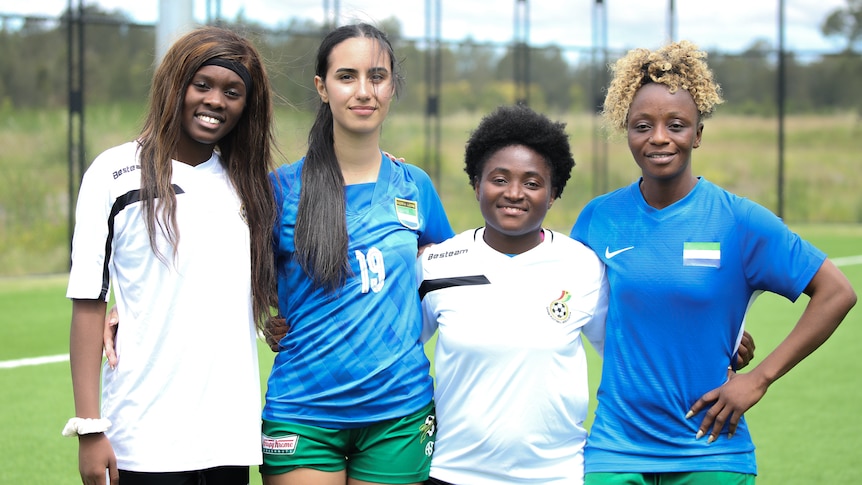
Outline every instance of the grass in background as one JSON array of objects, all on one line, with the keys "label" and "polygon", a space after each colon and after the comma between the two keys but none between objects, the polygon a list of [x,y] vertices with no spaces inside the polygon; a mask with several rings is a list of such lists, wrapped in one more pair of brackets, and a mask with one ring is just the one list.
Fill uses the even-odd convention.
[{"label": "grass in background", "polygon": [[[69,262],[67,135],[67,113],[62,110],[43,111],[7,110],[0,112],[0,235],[0,276],[66,272]],[[786,121],[786,148],[785,219],[791,223],[814,222],[862,222],[862,173],[857,169],[859,122],[851,115],[789,117]],[[707,121],[702,146],[694,152],[694,172],[740,195],[750,198],[774,210],[777,206],[776,185],[777,159],[776,138],[777,122],[773,119],[719,115]],[[435,156],[425,156],[425,119],[419,114],[401,113],[396,106],[384,127],[381,147],[432,174],[454,228],[459,231],[483,224],[463,168],[463,149],[471,131],[477,126],[482,113],[450,115],[441,120],[441,143],[438,166]],[[601,191],[594,188],[594,118],[584,114],[548,115],[566,122],[577,164],[561,198],[547,216],[546,226],[567,234],[581,207]],[[138,104],[87,106],[86,131],[86,166],[103,150],[134,138],[139,131],[145,107]],[[282,153],[279,163],[294,161],[303,156],[312,115],[286,106],[276,107],[276,138]],[[633,182],[640,175],[623,138],[607,140],[608,167],[607,190]]]},{"label": "grass in background", "polygon": [[[862,361],[859,357],[858,342],[862,341],[862,307],[856,307],[832,338],[820,349],[772,386],[764,398],[747,415],[757,449],[761,485],[828,483],[862,483],[862,465],[857,457],[862,427],[858,418],[858,407],[862,397],[857,377],[862,373]],[[80,483],[77,470],[77,442],[59,435],[64,423],[74,412],[68,362],[28,367],[0,368],[0,429],[5,430],[0,436],[0,483],[46,485]],[[0,279],[0,343],[0,361],[67,353],[71,304],[64,298],[66,275],[52,277]],[[762,295],[748,316],[748,328],[756,339],[757,349],[753,366],[765,357],[790,330],[807,302],[804,295],[794,305],[775,295]],[[860,225],[816,225],[796,227],[804,237],[810,239],[834,258],[859,254],[862,229]],[[600,377],[600,362],[590,348],[588,354],[592,397]],[[862,294],[862,265],[841,267]],[[274,355],[262,344],[260,350],[262,379],[264,384]],[[260,484],[259,474],[252,472],[252,484]],[[596,407],[593,399],[590,416]]]}]

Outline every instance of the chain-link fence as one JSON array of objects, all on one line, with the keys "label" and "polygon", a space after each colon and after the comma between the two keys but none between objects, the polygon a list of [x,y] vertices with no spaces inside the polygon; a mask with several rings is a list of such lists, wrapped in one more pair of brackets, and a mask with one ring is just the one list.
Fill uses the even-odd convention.
[{"label": "chain-link fence", "polygon": [[[71,66],[69,24],[63,19],[0,16],[0,276],[64,271],[68,269],[70,226],[80,172],[101,150],[134,138],[142,120],[153,67],[155,27],[119,20],[101,12],[88,12],[81,40],[82,64]],[[381,26],[390,32],[406,82],[384,131],[383,148],[425,168],[434,177],[456,230],[481,223],[461,166],[464,143],[481,116],[499,105],[514,103],[525,81],[530,106],[568,123],[577,165],[562,200],[548,216],[548,225],[567,232],[582,206],[592,197],[635,180],[639,173],[622,138],[607,138],[595,115],[607,77],[606,65],[623,52],[599,51],[590,46],[530,46],[525,63],[509,43],[441,42],[431,49],[427,40],[403,37],[396,24]],[[703,145],[694,155],[694,172],[777,211],[780,192],[787,222],[862,222],[862,197],[858,166],[860,149],[862,93],[857,84],[862,74],[862,58],[854,52],[789,52],[785,58],[786,119],[778,120],[778,64],[775,49],[757,43],[743,53],[710,52],[709,60],[727,100],[705,127]],[[277,97],[277,131],[285,162],[303,155],[306,134],[317,100],[312,81],[314,56],[324,28],[312,22],[298,21],[282,29],[266,29],[256,25],[230,25],[252,39],[264,55]],[[83,167],[71,167],[73,128],[81,128]],[[81,103],[74,112],[74,73],[81,69]],[[778,137],[780,122],[784,128],[784,153],[779,152]],[[779,156],[785,164],[783,180],[778,179]]]}]

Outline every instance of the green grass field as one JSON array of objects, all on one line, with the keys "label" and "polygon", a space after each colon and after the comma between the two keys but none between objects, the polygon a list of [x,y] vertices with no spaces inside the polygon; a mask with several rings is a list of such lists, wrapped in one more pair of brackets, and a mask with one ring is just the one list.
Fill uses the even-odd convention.
[{"label": "green grass field", "polygon": [[[66,275],[0,279],[0,315],[4,316],[0,330],[0,430],[0,457],[0,484],[80,484],[77,472],[77,442],[60,436],[60,430],[73,411],[69,366],[67,361],[11,368],[7,364],[10,360],[67,354],[68,348],[68,329],[71,305],[64,297]],[[755,440],[760,472],[758,484],[845,484],[862,483],[862,464],[859,459],[859,445],[862,439],[862,422],[858,417],[862,391],[858,383],[862,368],[858,344],[862,339],[862,310],[855,308],[835,334],[824,346],[773,386],[762,401],[749,412],[747,417]],[[748,320],[748,328],[755,336],[757,348],[754,364],[764,357],[790,329],[808,300],[804,295],[794,305],[774,295],[764,295],[755,303]],[[807,225],[794,228],[827,252],[832,259],[858,255],[862,246],[862,225]],[[840,267],[851,280],[858,292],[862,292],[862,263]],[[592,393],[601,375],[597,357],[590,353]],[[264,380],[272,360],[272,353],[261,345],[261,369]],[[253,472],[252,483],[260,484],[259,476]]]}]

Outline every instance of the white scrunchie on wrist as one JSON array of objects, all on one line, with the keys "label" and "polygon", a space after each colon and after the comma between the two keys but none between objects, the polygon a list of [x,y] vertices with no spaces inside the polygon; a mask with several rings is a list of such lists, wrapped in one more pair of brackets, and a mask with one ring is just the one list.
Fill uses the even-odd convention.
[{"label": "white scrunchie on wrist", "polygon": [[67,437],[104,432],[111,426],[110,420],[103,418],[86,418],[72,417],[66,424],[62,431],[62,435]]}]

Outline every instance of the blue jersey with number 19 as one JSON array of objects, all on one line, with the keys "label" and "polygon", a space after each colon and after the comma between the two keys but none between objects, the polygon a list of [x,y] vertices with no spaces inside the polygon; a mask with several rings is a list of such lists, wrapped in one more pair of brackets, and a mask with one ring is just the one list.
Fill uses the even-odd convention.
[{"label": "blue jersey with number 19", "polygon": [[432,401],[433,389],[428,362],[420,337],[422,323],[415,264],[419,246],[440,242],[454,235],[441,202],[427,174],[419,168],[382,157],[377,183],[349,185],[345,187],[349,258],[351,274],[334,294],[316,286],[295,260],[294,233],[304,159],[274,171],[276,198],[282,213],[275,229],[279,308],[289,327],[289,332],[282,340],[269,378],[263,417],[268,420],[339,429],[356,428],[415,412]]}]

